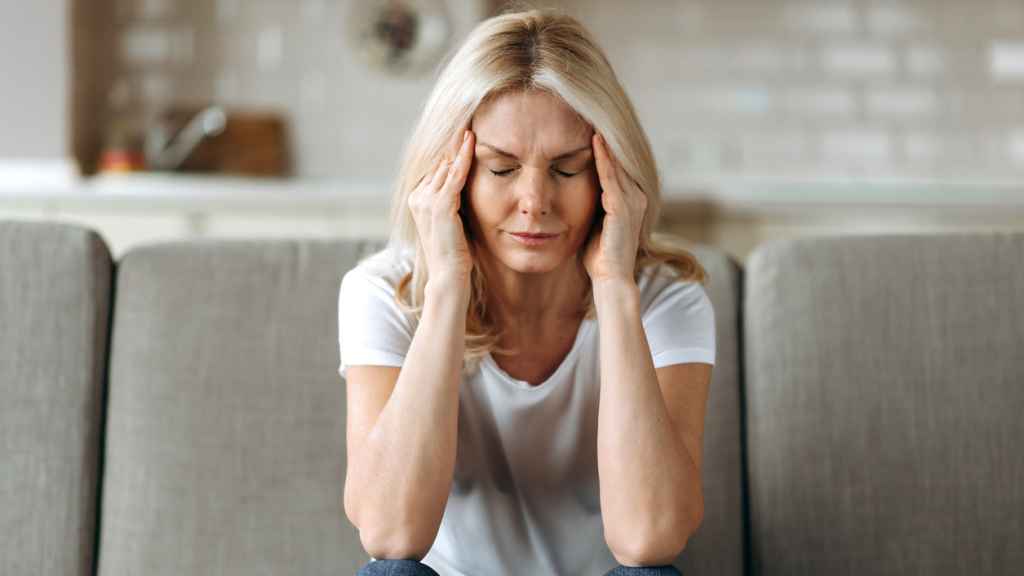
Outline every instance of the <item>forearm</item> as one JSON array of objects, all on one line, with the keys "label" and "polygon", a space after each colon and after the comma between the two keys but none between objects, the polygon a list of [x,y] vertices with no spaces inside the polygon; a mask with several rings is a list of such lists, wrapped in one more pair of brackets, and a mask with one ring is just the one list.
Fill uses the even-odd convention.
[{"label": "forearm", "polygon": [[423,313],[393,391],[372,429],[367,434],[353,487],[358,495],[357,513],[360,530],[392,537],[401,542],[398,546],[429,547],[440,525],[453,477],[456,453],[459,390],[464,349],[465,316],[469,296],[468,287],[438,279],[428,284]]},{"label": "forearm", "polygon": [[696,465],[675,430],[664,402],[641,319],[639,291],[633,281],[595,284],[594,293],[600,332],[601,387],[598,426],[598,461],[602,514],[606,537],[611,547],[639,554],[638,550],[666,550],[668,554],[689,536],[701,495],[700,480]]}]

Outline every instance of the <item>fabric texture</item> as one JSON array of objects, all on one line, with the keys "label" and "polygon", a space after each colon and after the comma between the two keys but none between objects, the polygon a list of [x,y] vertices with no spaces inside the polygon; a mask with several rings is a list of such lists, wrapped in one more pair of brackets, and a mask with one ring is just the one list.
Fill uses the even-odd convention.
[{"label": "fabric texture", "polygon": [[99,576],[278,574],[329,575],[354,574],[368,559],[344,513],[345,443],[344,385],[337,376],[335,304],[339,279],[362,257],[380,246],[358,242],[309,240],[209,241],[160,244],[128,251],[119,267],[111,363]]},{"label": "fabric texture", "polygon": [[[596,452],[598,403],[600,387],[598,327],[596,320],[583,320],[569,354],[545,382],[535,385],[509,377],[488,354],[476,371],[465,376],[460,388],[458,444],[454,482],[437,538],[423,562],[444,576],[464,576],[474,574],[599,574],[617,565],[604,540],[599,502]],[[344,375],[348,366],[371,364],[400,365],[415,333],[414,318],[400,309],[394,297],[394,287],[412,264],[408,260],[383,251],[346,274],[339,293],[340,374]],[[715,363],[715,321],[712,303],[699,283],[677,281],[673,274],[661,271],[640,277],[642,319],[655,367],[684,362]]]},{"label": "fabric texture", "polygon": [[68,224],[0,221],[0,442],[0,575],[41,574],[57,576],[92,576],[94,559],[97,493],[99,486],[103,383],[106,369],[107,341],[113,268],[110,253],[97,233]]},{"label": "fabric texture", "polygon": [[765,244],[749,258],[745,324],[752,572],[765,575],[814,574],[1012,574],[1024,564],[1024,467],[1020,444],[1024,434],[1024,234],[993,233],[977,235],[814,238]]}]

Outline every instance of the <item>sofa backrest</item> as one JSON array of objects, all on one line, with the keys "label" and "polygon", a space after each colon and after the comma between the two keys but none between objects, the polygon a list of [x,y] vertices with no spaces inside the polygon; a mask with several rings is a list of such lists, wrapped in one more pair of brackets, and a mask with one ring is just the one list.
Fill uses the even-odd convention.
[{"label": "sofa backrest", "polygon": [[[337,375],[337,293],[343,273],[380,245],[342,241],[259,240],[194,242],[156,245],[129,251],[119,265],[110,375],[100,568],[100,576],[128,574],[218,574],[222,573],[351,574],[369,560],[342,509],[345,462],[345,387]],[[708,292],[715,306],[718,348],[705,434],[705,523],[680,560],[680,566],[733,575],[744,573],[738,353],[739,268],[715,249],[699,248],[695,251],[709,272]]]},{"label": "sofa backrest", "polygon": [[989,574],[1018,572],[1024,564],[1024,460],[1021,446],[1024,430],[1024,234],[819,238],[763,244],[748,261],[744,315],[746,414],[749,468],[752,567],[755,574]]},{"label": "sofa backrest", "polygon": [[337,293],[342,274],[373,247],[359,242],[283,241],[203,241],[157,245],[129,251],[119,264],[111,359],[99,570],[100,575],[303,574],[353,574],[366,559],[355,530],[347,521],[343,509],[345,446],[345,390],[337,375]]},{"label": "sofa backrest", "polygon": [[0,574],[42,574],[58,576],[89,576],[93,573],[98,480],[100,472],[100,445],[112,275],[111,253],[96,233],[76,226],[62,224],[0,221],[0,536]]}]

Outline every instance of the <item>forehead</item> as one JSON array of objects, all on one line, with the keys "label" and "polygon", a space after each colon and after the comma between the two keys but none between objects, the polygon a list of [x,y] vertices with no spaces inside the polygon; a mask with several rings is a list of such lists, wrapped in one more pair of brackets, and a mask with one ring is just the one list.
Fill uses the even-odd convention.
[{"label": "forehead", "polygon": [[591,128],[563,99],[549,92],[535,90],[505,93],[485,102],[473,116],[472,127],[479,140],[501,147],[505,150],[539,146],[552,149],[589,143]]}]

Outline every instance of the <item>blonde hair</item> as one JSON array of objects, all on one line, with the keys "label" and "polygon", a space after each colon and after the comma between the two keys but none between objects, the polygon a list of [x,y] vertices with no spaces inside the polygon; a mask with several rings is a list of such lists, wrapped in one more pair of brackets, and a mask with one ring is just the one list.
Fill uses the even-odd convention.
[{"label": "blonde hair", "polygon": [[[405,149],[393,195],[391,211],[392,234],[389,245],[394,255],[415,249],[413,268],[396,287],[396,297],[403,308],[421,317],[427,273],[425,256],[407,203],[409,194],[447,147],[469,123],[480,105],[491,98],[514,91],[544,90],[560,97],[602,136],[627,173],[637,182],[648,198],[647,213],[640,236],[635,275],[650,265],[665,264],[677,272],[679,281],[706,282],[706,272],[694,256],[680,246],[673,246],[652,240],[652,229],[660,210],[660,183],[651,148],[630,102],[605,55],[585,28],[574,18],[549,9],[511,12],[481,22],[444,66]],[[497,349],[501,332],[486,308],[486,279],[477,263],[470,274],[472,291],[466,321],[464,371],[472,371],[483,356]],[[595,317],[592,293],[587,295],[586,318]]]}]

